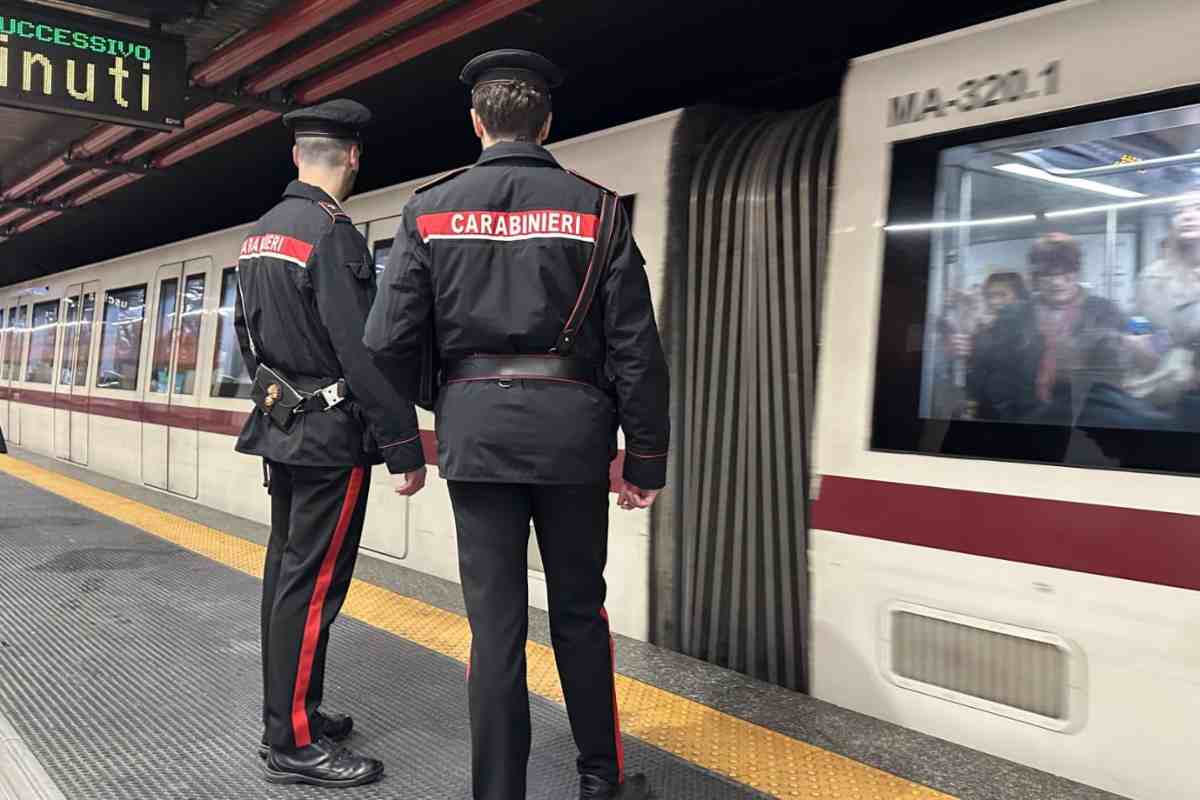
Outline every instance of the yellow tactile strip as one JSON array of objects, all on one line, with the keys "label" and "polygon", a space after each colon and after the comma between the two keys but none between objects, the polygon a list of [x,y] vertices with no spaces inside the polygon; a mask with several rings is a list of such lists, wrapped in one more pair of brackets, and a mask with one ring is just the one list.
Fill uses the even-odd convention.
[{"label": "yellow tactile strip", "polygon": [[[700,766],[775,797],[799,800],[952,800],[950,796],[732,716],[629,677],[616,676],[623,732]],[[264,547],[250,542],[8,456],[0,456],[0,471],[233,568],[261,578]],[[342,613],[465,663],[469,652],[470,630],[464,617],[355,579]],[[532,642],[527,645],[529,690],[558,703],[563,701],[551,648]]]}]

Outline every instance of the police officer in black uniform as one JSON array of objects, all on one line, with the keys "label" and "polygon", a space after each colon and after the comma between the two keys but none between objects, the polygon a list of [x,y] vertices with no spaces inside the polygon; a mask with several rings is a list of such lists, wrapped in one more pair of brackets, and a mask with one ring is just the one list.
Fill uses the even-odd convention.
[{"label": "police officer in black uniform", "polygon": [[553,644],[579,758],[582,798],[646,798],[645,777],[625,778],[605,596],[610,461],[616,454],[617,426],[623,427],[627,444],[621,507],[648,508],[664,483],[668,440],[668,376],[641,254],[615,194],[562,168],[542,145],[550,129],[550,89],[560,83],[560,71],[544,57],[526,51],[503,50],[480,55],[464,68],[461,78],[473,87],[471,119],[484,150],[475,165],[426,185],[408,202],[366,331],[365,344],[382,361],[411,370],[420,360],[423,338],[433,331],[443,381],[437,403],[440,474],[447,480],[456,520],[462,584],[473,635],[469,679],[475,800],[524,800],[531,733],[524,648],[527,632],[527,541],[532,518],[547,578]]},{"label": "police officer in black uniform", "polygon": [[272,522],[265,567],[262,606],[262,636],[266,777],[273,782],[346,787],[370,782],[382,776],[383,763],[354,754],[336,743],[351,733],[350,717],[320,712],[329,628],[340,610],[351,581],[365,514],[372,463],[385,462],[399,494],[412,495],[425,484],[424,460],[414,407],[375,365],[362,342],[365,321],[376,291],[376,271],[366,242],[340,204],[354,183],[362,152],[360,131],[370,120],[369,110],[354,101],[337,100],[285,114],[283,122],[295,131],[293,155],[300,177],[289,184],[280,203],[263,217],[243,243],[238,270],[239,291],[235,322],[243,355],[255,380],[255,408],[237,441],[237,451],[262,456],[271,496]]}]

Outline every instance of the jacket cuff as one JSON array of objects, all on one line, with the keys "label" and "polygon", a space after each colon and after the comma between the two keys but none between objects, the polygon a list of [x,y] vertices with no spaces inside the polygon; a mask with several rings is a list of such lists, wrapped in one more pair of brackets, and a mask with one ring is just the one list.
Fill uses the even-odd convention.
[{"label": "jacket cuff", "polygon": [[624,480],[642,489],[653,490],[664,488],[666,481],[667,455],[665,451],[654,453],[643,453],[626,448],[623,471]]},{"label": "jacket cuff", "polygon": [[425,464],[422,441],[419,433],[411,437],[380,447],[380,453],[390,474],[398,474],[416,470]]}]

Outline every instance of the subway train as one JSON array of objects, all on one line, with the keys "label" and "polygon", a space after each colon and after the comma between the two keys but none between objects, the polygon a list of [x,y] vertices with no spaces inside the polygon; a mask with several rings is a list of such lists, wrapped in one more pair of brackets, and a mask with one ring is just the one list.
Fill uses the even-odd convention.
[{"label": "subway train", "polygon": [[[0,304],[4,309],[4,333],[0,348],[0,423],[10,446],[52,456],[113,477],[192,499],[204,505],[266,524],[270,519],[259,460],[234,453],[233,444],[249,410],[251,382],[239,352],[233,324],[237,260],[247,225],[63,272],[30,283],[0,288]],[[551,146],[563,163],[619,192],[634,217],[634,233],[646,258],[652,291],[662,276],[666,179],[662,169],[678,112],[656,117]],[[411,499],[392,494],[385,469],[375,469],[362,550],[440,578],[458,581],[457,552],[447,487],[432,474],[425,490]],[[647,569],[648,513],[616,511],[614,503],[609,562],[609,614],[617,632],[647,639]],[[385,265],[406,199],[424,179],[352,197],[344,204],[371,246],[379,271]],[[546,608],[545,582],[531,536],[531,603]],[[432,414],[417,409],[429,462],[435,460]]]},{"label": "subway train", "polygon": [[[1074,0],[853,60],[839,98],[785,115],[688,108],[550,146],[561,162],[622,194],[644,255],[672,366],[675,437],[669,490],[653,512],[612,512],[608,603],[615,630],[801,690],[832,703],[1124,795],[1144,799],[1200,797],[1189,736],[1200,702],[1200,363],[1200,66],[1188,59],[1200,8],[1187,0]],[[232,453],[250,391],[232,327],[235,265],[246,225],[0,289],[0,423],[15,453],[24,448],[264,523],[267,509],[258,462]],[[363,551],[425,573],[457,581],[453,523],[444,482],[407,501],[392,494],[378,469]],[[345,204],[382,264],[414,182],[353,197]],[[531,538],[531,601],[544,609],[545,590]],[[419,413],[431,459],[434,419]]]}]

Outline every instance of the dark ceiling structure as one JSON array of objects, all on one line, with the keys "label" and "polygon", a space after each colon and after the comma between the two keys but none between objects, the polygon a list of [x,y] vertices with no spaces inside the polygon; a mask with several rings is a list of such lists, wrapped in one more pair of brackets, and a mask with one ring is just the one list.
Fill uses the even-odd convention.
[{"label": "dark ceiling structure", "polygon": [[[467,93],[456,78],[469,57],[492,47],[517,46],[541,51],[564,67],[569,80],[556,94],[553,140],[563,139],[677,108],[708,102],[760,110],[799,108],[837,93],[848,58],[1046,4],[1027,0],[982,0],[948,12],[942,4],[913,4],[901,0],[832,4],[823,9],[779,0],[183,0],[173,3],[144,0],[28,0],[32,4],[78,10],[151,27],[186,39],[191,79],[185,130],[163,133],[0,107],[0,231],[0,287],[254,220],[273,204],[293,172],[288,137],[277,116],[290,103],[303,104],[341,95],[366,103],[374,112],[357,191],[367,191],[473,161],[479,149],[466,121]],[[70,157],[92,159],[92,167],[69,163]]]}]

